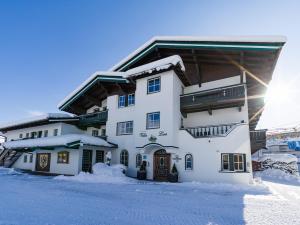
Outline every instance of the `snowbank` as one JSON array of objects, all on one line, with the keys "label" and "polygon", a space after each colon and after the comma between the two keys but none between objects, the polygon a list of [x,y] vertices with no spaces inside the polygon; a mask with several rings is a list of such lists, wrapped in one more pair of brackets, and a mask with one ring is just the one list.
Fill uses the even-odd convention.
[{"label": "snowbank", "polygon": [[21,174],[21,173],[12,168],[8,168],[0,167],[0,176],[3,175],[16,175]]},{"label": "snowbank", "polygon": [[262,178],[262,179],[266,178],[274,180],[280,180],[291,181],[295,181],[300,183],[300,177],[296,175],[293,175],[291,174],[278,169],[268,169],[261,172],[257,172],[256,175],[257,176]]},{"label": "snowbank", "polygon": [[98,163],[93,166],[93,174],[82,172],[77,175],[73,176],[67,176],[61,175],[54,178],[55,179],[59,180],[72,181],[86,183],[124,183],[131,183],[136,182],[136,180],[132,178],[127,177],[123,172],[126,168],[122,165],[117,165],[109,166],[103,163]]},{"label": "snowbank", "polygon": [[275,162],[278,161],[288,163],[296,162],[297,161],[297,157],[291,154],[264,154],[260,159],[260,161],[264,161],[270,159]]}]

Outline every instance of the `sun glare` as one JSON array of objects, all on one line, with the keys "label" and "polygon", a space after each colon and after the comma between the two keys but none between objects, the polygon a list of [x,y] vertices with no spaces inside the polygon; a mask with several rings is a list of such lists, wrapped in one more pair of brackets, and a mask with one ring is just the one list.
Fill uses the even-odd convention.
[{"label": "sun glare", "polygon": [[282,85],[282,84],[280,85],[273,85],[269,86],[266,94],[264,99],[265,103],[274,104],[281,104],[287,101],[289,101],[290,97],[292,97],[291,89],[286,85]]}]

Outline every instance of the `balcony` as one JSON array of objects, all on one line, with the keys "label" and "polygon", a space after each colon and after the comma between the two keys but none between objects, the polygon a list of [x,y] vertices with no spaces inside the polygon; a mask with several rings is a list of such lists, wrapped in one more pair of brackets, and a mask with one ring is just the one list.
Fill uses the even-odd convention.
[{"label": "balcony", "polygon": [[79,116],[79,126],[84,128],[89,127],[93,127],[100,128],[101,125],[105,125],[107,120],[108,115],[108,111],[106,109],[105,111],[95,112],[96,113],[87,114]]},{"label": "balcony", "polygon": [[239,85],[229,86],[226,87],[197,92],[192,93],[183,95],[181,95],[180,99],[180,103],[181,111],[183,114],[195,112],[208,111],[211,115],[211,110],[218,109],[233,107],[242,107],[245,103],[245,88],[243,84]]},{"label": "balcony", "polygon": [[237,123],[233,123],[231,124],[224,124],[216,125],[200,126],[196,127],[182,128],[182,129],[187,131],[189,134],[195,138],[201,138],[220,137],[225,137],[239,124]]},{"label": "balcony", "polygon": [[259,150],[259,149],[266,148],[266,130],[257,130],[253,131],[250,131],[251,150],[251,152],[252,154]]}]

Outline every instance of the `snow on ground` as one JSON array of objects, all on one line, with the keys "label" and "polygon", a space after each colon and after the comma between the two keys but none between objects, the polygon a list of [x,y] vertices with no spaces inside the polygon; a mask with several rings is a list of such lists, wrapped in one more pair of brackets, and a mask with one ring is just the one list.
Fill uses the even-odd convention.
[{"label": "snow on ground", "polygon": [[63,180],[51,177],[36,176],[17,172],[11,169],[0,169],[0,190],[2,194],[0,204],[0,225],[17,224],[31,225],[50,224],[113,225],[117,224],[128,225],[179,225],[226,224],[230,225],[249,224],[300,224],[299,206],[300,202],[300,186],[285,180],[265,179],[254,186],[244,186],[225,184],[205,184],[196,182],[179,184],[160,183],[143,181],[112,183],[87,183]]}]

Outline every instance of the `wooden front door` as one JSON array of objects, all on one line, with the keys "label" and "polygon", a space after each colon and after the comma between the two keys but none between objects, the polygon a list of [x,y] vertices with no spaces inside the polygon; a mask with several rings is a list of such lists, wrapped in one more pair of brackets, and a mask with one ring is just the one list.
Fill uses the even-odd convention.
[{"label": "wooden front door", "polygon": [[170,154],[166,153],[166,151],[164,150],[159,150],[154,153],[153,161],[154,160],[153,165],[154,163],[154,180],[161,181],[166,181],[168,180],[168,176],[170,172]]},{"label": "wooden front door", "polygon": [[50,172],[51,153],[37,153],[36,156],[36,171],[45,172]]},{"label": "wooden front door", "polygon": [[104,151],[98,150],[96,152],[96,163],[104,163]]},{"label": "wooden front door", "polygon": [[82,171],[91,173],[92,171],[92,152],[93,154],[92,150],[83,150],[82,163]]}]

